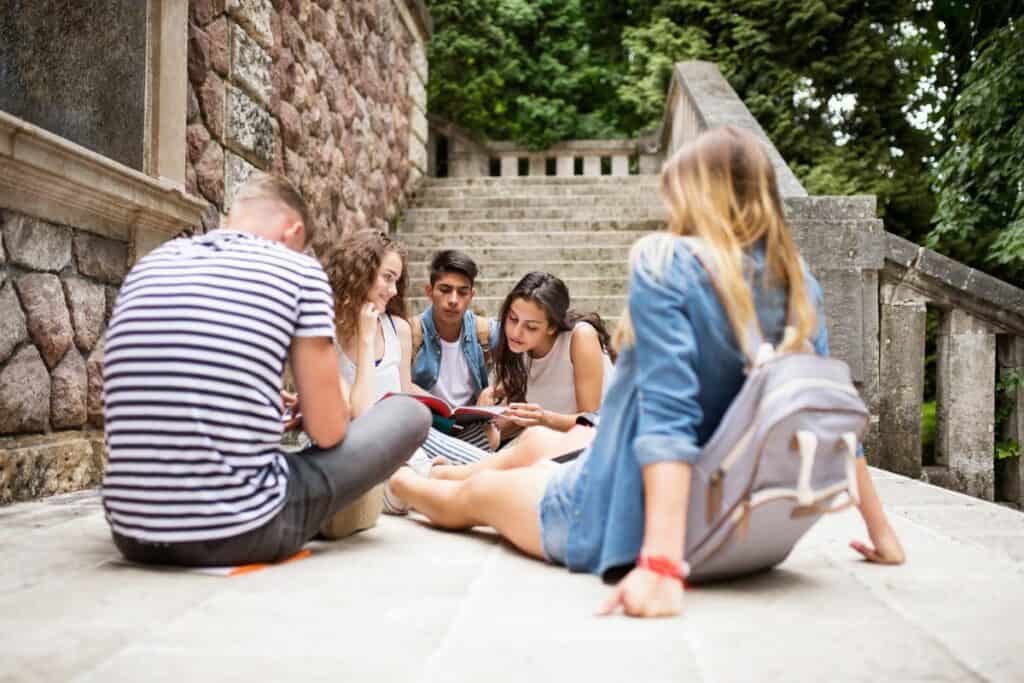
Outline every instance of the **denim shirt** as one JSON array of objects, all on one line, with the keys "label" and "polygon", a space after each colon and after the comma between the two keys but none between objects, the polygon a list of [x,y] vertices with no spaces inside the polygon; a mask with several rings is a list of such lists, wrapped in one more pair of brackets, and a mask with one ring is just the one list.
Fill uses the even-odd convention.
[{"label": "denim shirt", "polygon": [[[632,565],[643,544],[645,505],[642,467],[659,461],[694,463],[744,382],[746,363],[708,274],[684,242],[662,233],[645,238],[638,264],[631,269],[629,293],[629,312],[635,332],[635,345],[621,351],[600,414],[600,424],[590,449],[580,457],[566,559],[570,569],[604,575],[608,570]],[[764,247],[757,246],[747,251],[756,311],[766,341],[777,343],[783,335],[787,310],[786,290],[764,284]],[[805,268],[808,292],[817,308],[818,331],[813,343],[817,353],[828,354],[821,287]],[[650,255],[659,240],[675,241],[663,274],[657,281],[650,272]]]},{"label": "denim shirt", "polygon": [[[436,383],[439,376],[442,353],[440,339],[432,315],[432,307],[428,307],[421,315],[421,323],[423,334],[423,342],[413,362],[412,381],[425,390],[431,389]],[[475,315],[467,309],[462,322],[461,347],[466,359],[474,385],[472,402],[475,402],[481,390],[488,386],[488,373],[483,352],[477,336]],[[498,326],[496,319],[490,322],[490,343],[493,350],[497,342]]]}]

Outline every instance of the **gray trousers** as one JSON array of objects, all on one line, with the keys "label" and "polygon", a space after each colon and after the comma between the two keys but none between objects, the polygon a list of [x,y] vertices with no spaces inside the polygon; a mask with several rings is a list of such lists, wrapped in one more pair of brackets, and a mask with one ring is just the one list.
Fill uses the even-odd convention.
[{"label": "gray trousers", "polygon": [[393,474],[423,442],[431,425],[430,412],[425,406],[409,398],[392,397],[373,406],[362,416],[351,423],[343,441],[332,448],[322,449],[314,446],[300,452],[286,455],[290,472],[285,504],[275,517],[263,526],[233,537],[204,541],[173,543],[152,543],[113,533],[114,543],[126,559],[139,563],[186,566],[232,566],[251,563],[280,561],[297,553],[306,542],[315,537],[323,523],[344,507]]}]

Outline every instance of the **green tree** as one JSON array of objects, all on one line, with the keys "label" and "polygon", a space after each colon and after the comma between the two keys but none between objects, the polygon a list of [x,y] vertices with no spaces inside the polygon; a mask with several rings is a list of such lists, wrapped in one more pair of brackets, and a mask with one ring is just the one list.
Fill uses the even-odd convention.
[{"label": "green tree", "polygon": [[430,110],[491,139],[512,139],[540,149],[562,139],[614,136],[616,127],[599,114],[592,93],[606,93],[613,98],[615,89],[608,81],[608,75],[590,53],[590,29],[580,0],[433,0],[428,4],[438,29],[429,46],[431,77],[428,88]]},{"label": "green tree", "polygon": [[1024,22],[1016,20],[995,31],[980,44],[976,59],[964,76],[962,88],[951,110],[949,144],[934,167],[938,201],[934,228],[928,237],[928,244],[963,261],[981,266],[1008,280],[1024,283]]},{"label": "green tree", "polygon": [[909,30],[918,11],[914,1],[873,2],[802,0],[662,0],[653,4],[647,20],[625,29],[622,37],[630,52],[629,71],[618,93],[648,122],[660,118],[672,63],[686,59],[714,61],[811,193],[822,194],[872,193],[878,195],[888,229],[918,240],[927,233],[932,206],[925,165],[933,149],[929,133],[914,126],[908,118],[928,103],[916,91],[930,64],[931,47],[921,32]]}]

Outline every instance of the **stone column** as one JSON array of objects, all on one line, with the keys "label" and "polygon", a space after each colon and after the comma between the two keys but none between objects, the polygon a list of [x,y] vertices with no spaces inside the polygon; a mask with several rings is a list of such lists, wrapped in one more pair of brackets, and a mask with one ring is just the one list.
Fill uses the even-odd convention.
[{"label": "stone column", "polygon": [[994,420],[995,334],[979,320],[959,309],[953,309],[943,316],[938,339],[937,378],[937,437],[936,446],[937,462],[949,468],[949,487],[972,496],[990,500],[994,498],[993,430]]},{"label": "stone column", "polygon": [[877,464],[886,469],[916,478],[921,475],[922,466],[921,445],[921,420],[923,396],[926,320],[926,304],[912,294],[895,287],[887,286],[883,289],[880,320],[880,410],[879,433],[880,449],[877,455]]},{"label": "stone column", "polygon": [[575,175],[575,157],[570,155],[566,156],[559,156],[556,162],[557,176],[562,177],[570,177]]},{"label": "stone column", "polygon": [[583,175],[589,177],[601,176],[601,158],[598,156],[585,156],[583,164]]},{"label": "stone column", "polygon": [[[419,177],[428,172],[429,159],[426,144],[428,136],[427,101],[428,67],[425,44],[427,38],[418,30],[413,32],[414,42],[411,48],[411,62],[414,70],[409,79],[409,91],[413,104],[410,121],[409,148],[410,160],[412,164],[411,179],[414,186]],[[449,148],[449,158],[451,158],[451,148]],[[452,169],[448,168],[451,176]]]},{"label": "stone column", "polygon": [[540,156],[532,156],[529,161],[529,176],[546,176],[546,157]]},{"label": "stone column", "polygon": [[[1001,480],[1000,498],[1024,506],[1024,456],[995,461]],[[1000,375],[1004,376],[1014,373],[1024,373],[1024,338],[1006,335],[998,337],[997,352]],[[998,437],[1001,440],[1014,441],[1024,449],[1024,384],[1018,384],[1014,393],[1014,405],[1009,417]]]}]

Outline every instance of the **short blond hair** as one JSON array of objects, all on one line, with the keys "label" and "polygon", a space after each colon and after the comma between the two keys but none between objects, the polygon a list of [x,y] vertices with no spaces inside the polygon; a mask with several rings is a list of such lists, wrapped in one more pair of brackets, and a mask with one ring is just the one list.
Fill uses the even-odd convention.
[{"label": "short blond hair", "polygon": [[298,189],[286,178],[282,176],[255,171],[246,181],[236,194],[234,199],[236,203],[250,200],[261,199],[279,202],[297,214],[300,218],[304,227],[306,245],[312,244],[315,231],[315,226],[306,203]]}]

